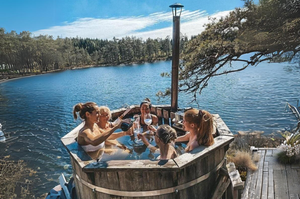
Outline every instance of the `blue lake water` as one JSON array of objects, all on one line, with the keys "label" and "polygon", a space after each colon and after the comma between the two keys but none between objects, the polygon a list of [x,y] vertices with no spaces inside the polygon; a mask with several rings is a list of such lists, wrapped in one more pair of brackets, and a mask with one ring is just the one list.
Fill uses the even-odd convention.
[{"label": "blue lake water", "polygon": [[[4,132],[16,137],[13,141],[6,143],[0,143],[0,158],[10,155],[10,159],[17,160],[22,159],[33,169],[37,171],[41,180],[35,187],[37,195],[47,192],[57,184],[59,173],[71,174],[70,160],[68,154],[61,143],[60,138],[77,126],[81,121],[74,121],[72,114],[72,109],[75,104],[81,102],[93,101],[100,105],[106,105],[113,109],[119,108],[124,104],[139,104],[145,97],[149,97],[154,104],[170,104],[170,97],[159,100],[156,96],[157,91],[170,87],[171,79],[159,76],[163,72],[171,72],[171,61],[148,64],[125,66],[99,67],[66,71],[18,79],[6,82],[0,84],[0,123],[2,123]],[[255,67],[250,67],[241,72],[230,74],[212,79],[208,86],[197,100],[201,108],[220,115],[232,132],[254,130],[259,130],[269,134],[292,128],[296,125],[297,121],[293,114],[286,107],[287,102],[296,105],[296,101],[300,98],[300,66],[286,63],[263,63]],[[179,107],[197,107],[197,103],[190,103],[193,95],[179,93]]]}]

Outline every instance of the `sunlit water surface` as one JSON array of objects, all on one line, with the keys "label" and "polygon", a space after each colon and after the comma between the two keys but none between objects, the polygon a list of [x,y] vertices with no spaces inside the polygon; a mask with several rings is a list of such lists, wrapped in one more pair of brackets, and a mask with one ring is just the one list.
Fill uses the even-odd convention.
[{"label": "sunlit water surface", "polygon": [[[171,62],[157,62],[159,63],[125,66],[99,67],[75,70],[71,70],[19,79],[6,82],[0,84],[0,121],[3,125],[3,131],[17,139],[7,143],[0,143],[0,158],[9,155],[12,160],[24,159],[28,166],[37,171],[40,181],[35,181],[34,188],[37,195],[45,193],[58,183],[58,176],[64,172],[68,177],[72,172],[69,156],[59,139],[80,123],[72,118],[72,109],[75,104],[81,102],[93,101],[100,105],[106,105],[113,109],[119,108],[124,104],[138,104],[146,97],[152,99],[153,104],[170,104],[170,98],[165,98],[158,101],[156,95],[159,90],[164,90],[170,86],[171,78],[161,78],[160,73],[171,71]],[[288,102],[294,105],[299,97],[300,83],[300,66],[285,63],[277,64],[263,63],[256,67],[251,67],[241,72],[230,74],[212,79],[197,101],[201,108],[220,115],[232,132],[254,130],[259,130],[269,134],[282,130],[293,128],[297,121],[290,111],[286,109],[286,103]],[[190,103],[193,95],[179,93],[179,107],[197,107],[197,103]],[[133,151],[132,158],[151,158],[148,153],[141,155],[139,151]]]}]

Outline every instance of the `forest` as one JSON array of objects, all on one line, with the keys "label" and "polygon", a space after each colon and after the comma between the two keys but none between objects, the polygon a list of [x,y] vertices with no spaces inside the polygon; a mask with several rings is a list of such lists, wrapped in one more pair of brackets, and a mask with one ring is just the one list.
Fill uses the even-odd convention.
[{"label": "forest", "polygon": [[[93,66],[101,66],[140,63],[149,62],[153,62],[159,60],[167,60],[171,58],[172,41],[168,36],[164,39],[148,39],[144,42],[141,38],[127,37],[119,39],[115,38],[111,40],[107,40],[83,38],[59,38],[54,39],[52,36],[42,35],[36,37],[32,37],[30,32],[24,31],[18,34],[14,31],[7,33],[4,28],[0,28],[0,73],[3,77],[10,74],[20,75],[37,74],[80,67]],[[189,40],[186,36],[181,38],[181,48]]]}]

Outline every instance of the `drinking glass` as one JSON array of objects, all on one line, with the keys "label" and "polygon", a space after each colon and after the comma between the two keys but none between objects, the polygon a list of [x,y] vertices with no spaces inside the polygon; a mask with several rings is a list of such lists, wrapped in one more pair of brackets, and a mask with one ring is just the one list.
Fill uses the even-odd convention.
[{"label": "drinking glass", "polygon": [[150,113],[146,114],[145,113],[144,120],[145,123],[148,127],[152,122],[152,117]]},{"label": "drinking glass", "polygon": [[141,129],[140,124],[139,120],[140,122],[140,116],[138,115],[134,115],[133,118],[134,119],[133,126],[133,131],[134,135],[133,135],[132,139],[129,140],[131,146],[142,145],[143,145],[143,143],[141,139],[138,139],[137,135],[142,132]]}]

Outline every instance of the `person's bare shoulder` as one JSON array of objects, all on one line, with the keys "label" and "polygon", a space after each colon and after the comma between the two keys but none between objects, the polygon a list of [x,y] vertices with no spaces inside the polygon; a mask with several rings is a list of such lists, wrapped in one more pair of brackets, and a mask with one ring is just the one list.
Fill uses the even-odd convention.
[{"label": "person's bare shoulder", "polygon": [[88,137],[87,136],[92,134],[91,130],[88,128],[82,128],[79,132],[78,136],[84,137]]},{"label": "person's bare shoulder", "polygon": [[153,124],[157,124],[158,122],[158,117],[156,115],[152,114],[152,116]]}]

